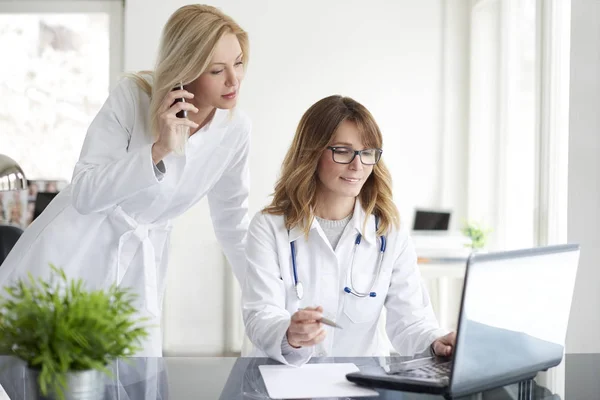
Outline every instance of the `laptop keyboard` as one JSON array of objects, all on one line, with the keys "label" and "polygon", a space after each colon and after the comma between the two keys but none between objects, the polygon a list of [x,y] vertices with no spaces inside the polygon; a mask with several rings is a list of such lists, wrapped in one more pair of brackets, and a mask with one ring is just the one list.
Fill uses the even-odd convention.
[{"label": "laptop keyboard", "polygon": [[403,372],[402,375],[412,376],[416,377],[433,378],[439,378],[448,377],[450,373],[451,362],[444,362],[446,363],[433,364],[422,366],[421,367]]},{"label": "laptop keyboard", "polygon": [[413,366],[414,368],[408,363],[401,366],[392,367],[388,373],[396,375],[419,378],[432,379],[438,379],[449,378],[451,366],[451,361],[447,362],[437,363],[432,362],[424,364],[421,363]]}]

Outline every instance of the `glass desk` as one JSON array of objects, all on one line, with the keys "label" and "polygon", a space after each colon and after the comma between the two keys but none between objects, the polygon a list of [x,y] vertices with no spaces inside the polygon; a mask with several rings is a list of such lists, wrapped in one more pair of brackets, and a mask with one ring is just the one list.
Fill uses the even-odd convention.
[{"label": "glass desk", "polygon": [[[219,358],[169,357],[165,358],[136,358],[116,361],[110,367],[114,377],[106,377],[105,399],[126,400],[155,400],[222,399],[226,400],[249,399],[269,399],[258,366],[265,364],[278,364],[272,360],[264,358]],[[574,355],[566,356],[566,398],[578,400],[599,399],[600,395],[600,354]],[[561,398],[533,381],[528,381],[461,398],[467,400],[558,400]],[[27,380],[31,379],[24,365],[20,360],[5,356],[0,358],[0,383],[11,400],[33,400],[27,389]],[[390,358],[376,357],[372,358],[312,358],[311,363],[355,363],[363,372],[373,368],[381,368],[382,363],[390,362]],[[378,390],[379,397],[360,398],[385,400],[392,399],[442,399],[443,397],[424,394],[406,393],[396,391]],[[397,362],[401,358],[393,358]]]}]

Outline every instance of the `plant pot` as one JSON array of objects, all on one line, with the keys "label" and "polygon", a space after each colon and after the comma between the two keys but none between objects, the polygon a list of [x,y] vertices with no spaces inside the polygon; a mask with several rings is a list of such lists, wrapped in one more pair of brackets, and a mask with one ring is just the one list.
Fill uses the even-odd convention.
[{"label": "plant pot", "polygon": [[484,254],[488,253],[488,250],[485,248],[478,248],[476,249],[472,249],[471,252],[473,253],[480,254]]},{"label": "plant pot", "polygon": [[[103,400],[105,391],[105,378],[103,372],[95,370],[85,370],[83,371],[76,371],[67,373],[66,378],[66,382],[67,386],[64,393],[64,400]],[[27,386],[27,392],[29,393],[26,397],[27,400],[56,400],[60,398],[53,393],[49,393],[46,397],[42,395],[38,383],[39,375],[41,371],[36,369],[28,369]]]}]

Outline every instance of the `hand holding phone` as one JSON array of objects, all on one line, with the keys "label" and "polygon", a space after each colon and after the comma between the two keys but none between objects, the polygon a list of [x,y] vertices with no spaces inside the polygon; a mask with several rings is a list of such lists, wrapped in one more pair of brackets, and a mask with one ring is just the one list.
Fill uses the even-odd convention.
[{"label": "hand holding phone", "polygon": [[[173,150],[174,154],[181,155],[185,154],[185,150],[189,136],[189,127],[184,125],[180,125],[178,124],[176,128],[178,137],[177,144]],[[187,110],[183,109],[176,113],[176,118],[187,119]],[[173,105],[177,104],[179,102],[186,103],[185,97],[175,98]],[[177,86],[172,89],[171,91],[184,90],[183,84],[179,83]]]},{"label": "hand holding phone", "polygon": [[172,152],[179,154],[184,154],[187,141],[191,129],[197,129],[199,125],[187,118],[187,112],[198,112],[198,109],[189,101],[194,97],[193,93],[186,91],[181,83],[174,88],[164,97],[162,105],[159,110],[158,127],[158,135],[152,148],[152,157],[155,164]]}]

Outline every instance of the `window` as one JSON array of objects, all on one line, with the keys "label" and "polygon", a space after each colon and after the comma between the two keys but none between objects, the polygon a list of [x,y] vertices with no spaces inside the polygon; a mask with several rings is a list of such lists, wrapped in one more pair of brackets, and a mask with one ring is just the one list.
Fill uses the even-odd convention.
[{"label": "window", "polygon": [[121,70],[120,50],[121,44],[120,32],[122,3],[115,1],[38,1],[0,2],[0,48],[6,56],[0,66],[0,149],[21,165],[28,179],[47,179],[70,180],[88,127],[107,96],[110,84],[116,80]]},{"label": "window", "polygon": [[523,0],[481,0],[473,2],[471,13],[471,34],[468,193],[468,219],[480,222],[492,229],[489,247],[492,251],[530,247],[557,241],[557,231],[566,227],[565,214],[558,214],[562,206],[566,214],[566,146],[568,111],[568,49],[563,48],[568,41],[568,28],[565,29],[564,5],[557,1]]}]

